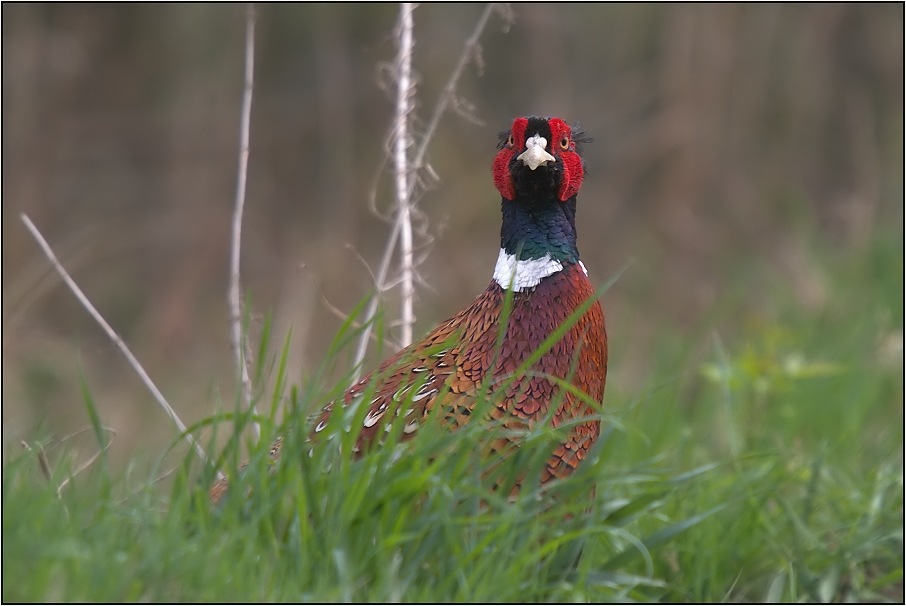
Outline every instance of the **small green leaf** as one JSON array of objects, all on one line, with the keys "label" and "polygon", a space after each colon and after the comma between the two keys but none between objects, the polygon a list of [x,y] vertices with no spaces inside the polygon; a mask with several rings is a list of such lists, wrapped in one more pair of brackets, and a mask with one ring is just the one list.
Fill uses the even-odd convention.
[{"label": "small green leaf", "polygon": [[103,452],[106,448],[106,442],[103,427],[92,396],[88,388],[84,373],[80,366],[79,374],[80,386],[84,402],[97,440],[100,448]]}]

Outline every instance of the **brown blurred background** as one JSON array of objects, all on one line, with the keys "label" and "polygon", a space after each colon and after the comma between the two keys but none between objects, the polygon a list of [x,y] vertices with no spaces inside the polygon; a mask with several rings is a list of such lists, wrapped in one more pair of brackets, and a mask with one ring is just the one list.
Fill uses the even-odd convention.
[{"label": "brown blurred background", "polygon": [[[416,335],[467,305],[489,282],[499,243],[499,199],[489,174],[498,134],[519,114],[556,115],[581,124],[595,140],[586,150],[588,174],[579,199],[579,249],[594,281],[601,284],[629,261],[629,268],[604,298],[613,348],[609,389],[628,394],[644,379],[659,330],[689,331],[709,320],[733,291],[733,310],[771,314],[770,285],[783,284],[802,308],[822,309],[829,293],[815,246],[857,256],[879,230],[903,230],[904,5],[595,5],[511,5],[511,24],[495,14],[481,39],[484,70],[469,66],[458,87],[484,126],[447,113],[428,152],[441,183],[419,200],[433,241],[421,270]],[[81,367],[105,422],[120,433],[115,447],[120,456],[158,447],[173,437],[171,428],[133,372],[55,275],[18,218],[28,212],[82,288],[137,355],[185,421],[191,423],[234,401],[226,300],[230,218],[235,190],[244,42],[243,5],[2,5],[3,56],[3,453],[38,431],[59,436],[87,425],[78,379]],[[392,113],[380,67],[393,58],[398,4],[258,5],[255,86],[242,264],[243,289],[253,295],[252,340],[260,333],[262,316],[273,311],[276,347],[293,326],[289,373],[294,383],[315,370],[341,322],[322,302],[321,293],[338,309],[350,311],[372,285],[359,256],[376,269],[389,228],[367,208]],[[418,117],[425,123],[484,6],[429,4],[415,10]],[[378,205],[387,210],[391,192],[386,172],[378,189]]]}]

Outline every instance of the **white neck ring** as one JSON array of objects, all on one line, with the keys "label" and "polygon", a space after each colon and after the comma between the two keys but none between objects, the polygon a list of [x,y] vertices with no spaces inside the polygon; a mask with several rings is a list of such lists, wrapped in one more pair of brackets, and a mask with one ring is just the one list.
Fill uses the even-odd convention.
[{"label": "white neck ring", "polygon": [[493,278],[496,283],[506,290],[512,290],[517,292],[533,288],[539,284],[541,280],[562,270],[564,265],[556,260],[552,259],[549,253],[539,259],[516,260],[515,255],[508,254],[502,247],[495,266]]}]

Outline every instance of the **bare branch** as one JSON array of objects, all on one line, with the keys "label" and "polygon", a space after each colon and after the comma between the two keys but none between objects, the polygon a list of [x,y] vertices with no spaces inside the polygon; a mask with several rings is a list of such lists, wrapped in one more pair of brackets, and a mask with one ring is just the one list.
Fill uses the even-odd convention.
[{"label": "bare branch", "polygon": [[361,372],[361,365],[364,359],[371,333],[374,318],[377,311],[377,306],[382,298],[385,288],[384,284],[392,255],[395,248],[401,225],[400,221],[395,221],[393,225],[379,266],[375,283],[375,292],[370,300],[366,310],[364,328],[360,336],[355,359],[353,366],[354,370],[352,384],[358,383]]},{"label": "bare branch", "polygon": [[[116,344],[157,401],[174,423],[184,438],[195,450],[203,462],[207,460],[205,453],[193,436],[187,432],[186,427],[121,338],[116,333],[91,303],[63,267],[46,241],[28,217],[23,212],[21,219],[38,243],[49,260],[79,301],[102,328],[111,340]],[[218,471],[218,477],[223,476]]]},{"label": "bare branch", "polygon": [[401,226],[400,251],[402,284],[401,309],[401,342],[404,347],[412,342],[412,327],[414,323],[413,244],[410,205],[411,190],[409,185],[410,169],[407,152],[411,140],[409,134],[409,124],[413,107],[414,86],[411,75],[412,50],[414,45],[412,12],[414,8],[413,3],[403,2],[400,9],[399,49],[397,63],[397,92],[394,135],[394,168],[399,221]]},{"label": "bare branch", "polygon": [[[246,13],[245,78],[240,128],[240,150],[236,194],[232,226],[230,274],[228,301],[230,312],[232,345],[236,356],[237,376],[241,378],[243,401],[246,407],[251,407],[251,383],[245,349],[242,340],[242,317],[240,297],[240,250],[242,219],[246,192],[249,145],[250,118],[254,80],[254,31],[255,17],[253,3],[248,3]],[[256,441],[260,438],[260,425],[255,421],[252,425]]]},{"label": "bare branch", "polygon": [[[440,119],[447,108],[455,99],[457,83],[467,65],[474,60],[482,67],[479,40],[492,13],[497,11],[507,24],[511,19],[511,13],[506,5],[490,3],[482,14],[472,34],[466,41],[463,52],[437,104],[417,147],[410,165],[407,200],[411,201],[418,183],[418,171],[426,166],[424,161],[426,152]],[[354,363],[353,383],[358,381],[370,336],[374,316],[383,293],[387,290],[386,281],[390,263],[396,244],[404,223],[409,217],[398,213],[390,232],[378,270],[375,282],[375,293],[369,302],[365,316],[365,327],[359,341]],[[372,206],[377,188],[375,184],[370,198]],[[434,171],[430,170],[430,176],[436,178]]]},{"label": "bare branch", "polygon": [[[305,272],[320,297],[323,304],[328,311],[344,322],[348,320],[349,316],[330,302],[321,288],[314,276],[306,265],[300,267]],[[400,345],[385,337],[384,340],[384,346],[393,351],[399,350]],[[361,329],[362,325],[356,321],[352,321],[351,326],[356,329]],[[372,336],[373,340],[378,341],[377,337]]]},{"label": "bare branch", "polygon": [[[476,60],[479,66],[483,66],[480,56],[480,49],[479,40],[492,13],[496,10],[500,10],[495,3],[489,3],[479,19],[475,29],[470,37],[466,40],[463,52],[460,57],[456,67],[450,77],[429,121],[412,161],[413,170],[417,171],[423,167],[424,159],[427,149],[441,118],[447,107],[456,98],[456,88],[459,80],[465,68],[472,60]],[[507,19],[509,13],[501,12]]]}]

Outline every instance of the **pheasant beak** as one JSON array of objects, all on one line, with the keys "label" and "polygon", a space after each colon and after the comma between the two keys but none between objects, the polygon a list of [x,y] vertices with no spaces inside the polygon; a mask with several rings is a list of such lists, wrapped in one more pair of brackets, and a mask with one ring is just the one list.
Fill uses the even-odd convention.
[{"label": "pheasant beak", "polygon": [[546,139],[537,134],[526,139],[526,150],[516,158],[521,161],[533,171],[539,166],[548,162],[554,162],[555,158],[545,150],[547,143]]}]

